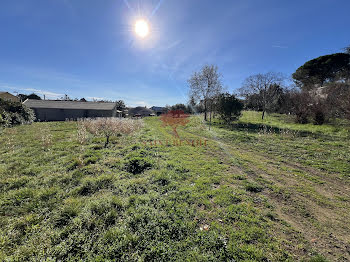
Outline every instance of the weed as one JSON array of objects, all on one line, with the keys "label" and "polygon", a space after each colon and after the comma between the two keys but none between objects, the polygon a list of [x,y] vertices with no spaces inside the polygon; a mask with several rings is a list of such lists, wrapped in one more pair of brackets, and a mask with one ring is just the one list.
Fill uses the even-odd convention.
[{"label": "weed", "polygon": [[263,190],[263,186],[260,185],[256,183],[252,182],[246,182],[245,184],[245,188],[247,191],[257,193],[262,191]]}]

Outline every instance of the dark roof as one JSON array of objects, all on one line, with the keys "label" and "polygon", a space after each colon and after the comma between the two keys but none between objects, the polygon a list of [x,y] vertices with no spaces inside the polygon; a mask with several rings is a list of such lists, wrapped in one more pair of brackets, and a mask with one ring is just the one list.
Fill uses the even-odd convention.
[{"label": "dark roof", "polygon": [[154,111],[150,109],[143,107],[137,107],[135,108],[130,108],[129,110],[129,114],[132,115],[136,115],[138,114],[146,116],[147,115],[154,113]]},{"label": "dark roof", "polygon": [[155,111],[164,111],[165,109],[165,107],[153,106],[150,108]]},{"label": "dark roof", "polygon": [[18,101],[19,103],[20,99],[18,97],[8,92],[6,92],[0,91],[0,98],[7,100],[16,101]]},{"label": "dark roof", "polygon": [[0,91],[0,95],[3,94],[8,94],[12,96],[15,96],[13,95],[12,94],[8,92],[4,92]]},{"label": "dark roof", "polygon": [[80,109],[101,110],[113,110],[115,107],[115,103],[107,102],[89,102],[69,101],[65,101],[45,100],[41,100],[27,99],[27,100],[23,102],[23,104],[30,108],[41,108],[62,109]]}]

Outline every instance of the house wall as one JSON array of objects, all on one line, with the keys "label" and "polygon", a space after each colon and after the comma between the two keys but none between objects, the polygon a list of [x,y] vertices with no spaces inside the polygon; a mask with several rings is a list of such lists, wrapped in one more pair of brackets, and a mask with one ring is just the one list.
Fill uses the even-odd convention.
[{"label": "house wall", "polygon": [[75,120],[79,118],[84,118],[105,117],[110,117],[115,116],[115,114],[114,110],[97,110],[75,109],[58,109],[38,108],[30,108],[34,110],[36,117],[37,121],[64,121],[67,119],[71,119]]}]

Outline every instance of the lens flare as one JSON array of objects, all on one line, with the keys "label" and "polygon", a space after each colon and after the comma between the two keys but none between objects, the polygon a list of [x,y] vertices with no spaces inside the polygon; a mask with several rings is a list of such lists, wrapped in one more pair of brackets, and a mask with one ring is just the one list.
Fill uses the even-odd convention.
[{"label": "lens flare", "polygon": [[135,27],[135,32],[139,37],[144,38],[149,34],[149,27],[148,23],[144,20],[138,20],[137,22],[136,20]]}]

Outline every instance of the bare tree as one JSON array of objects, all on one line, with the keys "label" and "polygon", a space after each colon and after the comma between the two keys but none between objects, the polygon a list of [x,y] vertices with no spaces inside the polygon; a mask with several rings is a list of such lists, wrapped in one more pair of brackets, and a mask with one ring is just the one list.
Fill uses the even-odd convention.
[{"label": "bare tree", "polygon": [[262,119],[264,119],[266,109],[271,101],[269,101],[271,96],[268,92],[272,85],[282,85],[284,78],[281,73],[269,72],[270,73],[252,75],[245,79],[242,86],[239,91],[241,95],[247,98],[252,95],[259,95],[256,97],[260,100],[258,104],[261,104],[263,113],[262,114]]},{"label": "bare tree", "polygon": [[204,106],[204,119],[206,122],[210,99],[216,96],[222,92],[221,76],[218,72],[218,67],[214,65],[204,65],[200,71],[193,74],[188,81],[190,89],[190,98],[195,101],[202,101]]},{"label": "bare tree", "polygon": [[82,137],[81,133],[83,133],[86,131],[97,137],[105,137],[106,139],[104,147],[106,148],[108,146],[110,137],[120,135],[118,134],[123,134],[127,135],[132,133],[142,128],[143,124],[142,120],[125,119],[111,118],[82,119],[78,120],[78,128],[79,130],[78,135],[78,139],[81,144],[86,139]]}]

